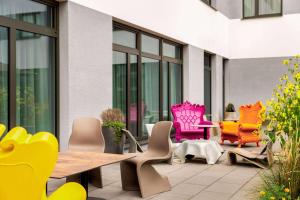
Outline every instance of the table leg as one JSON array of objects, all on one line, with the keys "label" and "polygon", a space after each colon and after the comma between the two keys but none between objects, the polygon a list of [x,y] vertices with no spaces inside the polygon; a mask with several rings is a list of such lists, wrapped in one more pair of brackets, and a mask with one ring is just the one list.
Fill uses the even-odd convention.
[{"label": "table leg", "polygon": [[80,176],[80,182],[81,184],[84,188],[86,190],[87,200],[106,200],[102,198],[90,197],[88,195],[88,171],[81,173]]},{"label": "table leg", "polygon": [[207,140],[207,129],[209,128],[205,127],[204,128],[204,139]]}]

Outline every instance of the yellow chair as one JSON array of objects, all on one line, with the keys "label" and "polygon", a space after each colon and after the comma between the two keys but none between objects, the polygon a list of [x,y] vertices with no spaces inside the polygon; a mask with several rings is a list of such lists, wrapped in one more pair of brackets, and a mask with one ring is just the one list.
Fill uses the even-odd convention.
[{"label": "yellow chair", "polygon": [[[58,143],[55,137],[51,134],[47,132],[40,132],[34,135],[27,134],[27,131],[21,127],[16,127],[9,131],[5,137],[0,142],[0,199],[3,200],[77,200],[86,200],[86,193],[83,187],[76,183],[67,183],[54,192],[50,197],[46,197],[46,183],[56,163],[58,155]],[[5,130],[4,126],[0,124],[0,137]]]}]

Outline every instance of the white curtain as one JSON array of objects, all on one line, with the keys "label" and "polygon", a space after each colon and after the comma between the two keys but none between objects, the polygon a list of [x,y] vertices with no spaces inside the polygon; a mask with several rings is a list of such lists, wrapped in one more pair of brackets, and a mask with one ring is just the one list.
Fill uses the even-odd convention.
[{"label": "white curtain", "polygon": [[259,13],[260,15],[267,14],[271,14],[280,13],[281,11],[281,0],[259,0]]}]

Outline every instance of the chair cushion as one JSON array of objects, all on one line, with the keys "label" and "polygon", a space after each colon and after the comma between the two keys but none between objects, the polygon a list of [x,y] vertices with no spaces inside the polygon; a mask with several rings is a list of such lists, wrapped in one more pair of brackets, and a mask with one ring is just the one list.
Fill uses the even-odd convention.
[{"label": "chair cushion", "polygon": [[246,131],[251,130],[249,131],[253,130],[257,130],[259,127],[259,125],[257,124],[243,123],[242,123],[240,125],[240,129],[244,131]]}]

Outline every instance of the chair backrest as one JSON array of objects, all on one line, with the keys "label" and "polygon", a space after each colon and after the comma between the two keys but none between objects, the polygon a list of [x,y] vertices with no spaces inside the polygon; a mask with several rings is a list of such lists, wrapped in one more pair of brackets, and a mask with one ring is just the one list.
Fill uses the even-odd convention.
[{"label": "chair backrest", "polygon": [[258,103],[248,105],[244,105],[240,107],[240,123],[246,123],[257,124],[261,124],[262,122],[262,120],[260,114],[261,113],[263,109],[263,105],[261,101],[256,102]]},{"label": "chair backrest", "polygon": [[102,132],[101,124],[99,119],[95,118],[80,118],[74,120],[73,123],[72,129],[72,133],[69,140],[69,150],[87,151],[91,151],[104,152],[105,146],[104,138]]},{"label": "chair backrest", "polygon": [[152,151],[162,156],[166,156],[171,155],[171,149],[170,134],[173,123],[170,121],[159,121],[153,127],[151,136],[149,139],[148,147],[148,151]]},{"label": "chair backrest", "polygon": [[199,128],[192,126],[192,125],[198,124],[204,120],[203,117],[203,116],[205,113],[205,106],[203,105],[195,104],[191,104],[191,103],[187,101],[182,104],[177,104],[172,106],[171,109],[172,114],[174,118],[174,122],[178,122],[180,124],[181,130],[194,130]]},{"label": "chair backrest", "polygon": [[46,199],[46,183],[56,163],[58,155],[58,143],[55,137],[51,133],[41,132],[34,135],[27,134],[27,132],[24,128],[16,127],[7,133],[0,143],[0,175],[1,179],[0,184],[0,200],[37,200]]}]

